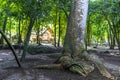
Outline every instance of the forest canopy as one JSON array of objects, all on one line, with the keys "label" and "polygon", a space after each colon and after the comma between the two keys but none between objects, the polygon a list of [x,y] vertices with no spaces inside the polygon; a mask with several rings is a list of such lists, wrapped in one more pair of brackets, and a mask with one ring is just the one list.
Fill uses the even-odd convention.
[{"label": "forest canopy", "polygon": [[[34,41],[30,36],[29,42],[34,43],[40,44],[42,39],[40,38],[39,37],[40,33],[42,33],[41,30],[42,32],[44,28],[48,29],[49,28],[51,29],[53,33],[52,34],[51,42],[54,46],[58,46],[63,45],[64,41],[65,34],[66,32],[66,28],[68,20],[68,16],[70,11],[70,7],[71,1],[69,0],[24,0],[0,0],[1,5],[0,6],[0,28],[7,36],[12,44],[15,44],[22,43],[25,41],[26,35],[33,35],[31,34],[27,34],[28,32],[30,33],[34,32],[32,33],[36,34]],[[102,45],[106,45],[113,49],[116,46],[118,46],[120,50],[120,8],[120,1],[118,0],[90,0],[89,3],[89,8],[87,21],[86,36],[85,41],[87,46],[93,46],[97,47],[99,44]],[[4,43],[1,36],[0,43],[2,44]]]}]

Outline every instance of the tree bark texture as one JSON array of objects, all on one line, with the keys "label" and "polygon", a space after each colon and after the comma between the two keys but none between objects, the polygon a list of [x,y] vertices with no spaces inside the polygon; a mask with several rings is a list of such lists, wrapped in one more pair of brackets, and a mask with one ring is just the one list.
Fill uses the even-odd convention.
[{"label": "tree bark texture", "polygon": [[69,17],[67,29],[65,38],[64,47],[65,54],[67,53],[71,53],[71,55],[73,58],[79,55],[83,51],[85,46],[84,39],[85,33],[84,35],[85,31],[86,21],[87,14],[88,4],[88,0],[72,0],[71,11]]}]

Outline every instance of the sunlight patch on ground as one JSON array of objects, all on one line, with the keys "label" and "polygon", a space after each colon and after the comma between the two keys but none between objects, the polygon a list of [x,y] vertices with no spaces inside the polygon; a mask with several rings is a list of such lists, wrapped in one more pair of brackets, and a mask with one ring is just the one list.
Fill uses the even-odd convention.
[{"label": "sunlight patch on ground", "polygon": [[114,70],[119,70],[120,72],[120,66],[119,66],[112,64],[106,63],[105,65],[109,68],[113,69]]},{"label": "sunlight patch on ground", "polygon": [[0,61],[2,61],[4,60],[0,58]]},{"label": "sunlight patch on ground", "polygon": [[103,64],[106,65],[104,66],[110,69],[114,70],[114,72],[120,75],[120,66],[108,63]]},{"label": "sunlight patch on ground", "polygon": [[1,53],[1,55],[10,55],[7,53]]},{"label": "sunlight patch on ground", "polygon": [[11,75],[6,78],[5,80],[27,80],[25,79],[29,80],[33,80],[33,77],[29,76],[25,76],[20,74],[21,73],[17,73],[12,75]]},{"label": "sunlight patch on ground", "polygon": [[110,53],[110,55],[115,56],[120,56],[120,53]]},{"label": "sunlight patch on ground", "polygon": [[41,76],[37,77],[41,80],[52,80],[48,78],[43,75],[39,75]]},{"label": "sunlight patch on ground", "polygon": [[39,74],[33,73],[32,76],[30,71],[26,71],[25,69],[24,73],[22,72],[13,74],[7,77],[5,80],[52,80],[50,79],[45,76],[41,74],[37,75]]},{"label": "sunlight patch on ground", "polygon": [[7,50],[8,51],[4,50],[1,50],[0,53],[0,61],[1,61],[13,60],[14,58],[14,54],[13,56],[12,52]]}]

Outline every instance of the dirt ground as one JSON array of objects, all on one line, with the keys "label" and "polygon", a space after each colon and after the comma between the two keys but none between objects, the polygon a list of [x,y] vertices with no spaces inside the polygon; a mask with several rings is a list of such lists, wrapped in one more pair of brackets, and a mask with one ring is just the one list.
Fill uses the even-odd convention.
[{"label": "dirt ground", "polygon": [[[0,50],[0,80],[110,80],[104,77],[99,73],[97,69],[94,70],[96,71],[91,72],[87,77],[83,77],[80,75],[73,73],[70,72],[66,70],[54,70],[38,69],[32,69],[33,66],[43,64],[52,64],[56,59],[52,57],[49,57],[49,55],[53,54],[51,55],[58,54],[58,55],[61,53],[57,53],[51,54],[53,53],[41,54],[33,55],[27,54],[25,61],[21,63],[23,68],[18,68],[18,64],[17,66],[15,59],[14,61],[14,57],[11,51],[9,50]],[[120,58],[119,54],[118,56],[107,54],[106,53],[102,54],[103,53],[98,52],[98,54],[100,58],[104,58],[106,62],[114,65],[118,66],[119,70],[117,69],[112,69],[112,68],[108,70],[112,73],[112,74],[118,77],[118,80],[120,80]],[[16,54],[20,57],[21,56],[20,52],[19,54]],[[18,49],[16,52],[18,53]]]}]

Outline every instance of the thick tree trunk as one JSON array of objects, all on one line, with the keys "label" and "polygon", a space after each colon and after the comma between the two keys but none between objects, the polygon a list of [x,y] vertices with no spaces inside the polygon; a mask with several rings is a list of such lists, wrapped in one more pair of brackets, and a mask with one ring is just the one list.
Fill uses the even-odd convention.
[{"label": "thick tree trunk", "polygon": [[41,66],[37,66],[37,68],[44,68],[42,67],[48,68],[52,67],[54,68],[55,66],[60,68],[58,69],[64,68],[62,69],[67,69],[71,71],[79,74],[85,77],[92,71],[94,70],[94,68],[93,64],[95,64],[98,68],[102,75],[108,77],[108,78],[112,78],[111,74],[107,71],[100,60],[97,56],[92,54],[91,55],[87,55],[89,54],[85,51],[85,45],[84,41],[85,33],[86,21],[88,5],[88,0],[72,0],[71,11],[69,17],[67,29],[65,39],[63,50],[63,54],[59,59],[57,62],[59,63],[58,65],[54,65],[54,67],[50,65],[50,66],[43,65]]},{"label": "thick tree trunk", "polygon": [[85,76],[94,69],[94,67],[90,65],[87,64],[86,61],[80,61],[83,60],[78,57],[81,57],[82,58],[84,54],[83,54],[85,49],[85,45],[84,40],[85,34],[86,20],[87,14],[88,4],[88,0],[72,0],[71,11],[69,17],[67,29],[65,39],[64,46],[63,50],[64,48],[63,54],[64,56],[60,58],[60,61],[64,67],[65,68],[69,68],[70,71],[78,73],[84,76]]},{"label": "thick tree trunk", "polygon": [[65,50],[64,54],[69,53],[67,54],[71,53],[71,55],[73,58],[77,56],[84,51],[85,48],[83,47],[85,46],[84,39],[85,33],[84,35],[85,31],[86,21],[87,13],[88,5],[88,1],[86,0],[81,0],[83,1],[79,0],[72,0],[71,10],[68,22],[68,25],[65,38],[64,46],[64,50]]}]

